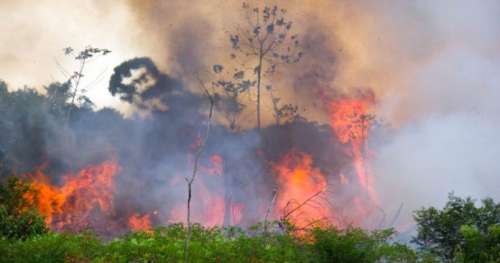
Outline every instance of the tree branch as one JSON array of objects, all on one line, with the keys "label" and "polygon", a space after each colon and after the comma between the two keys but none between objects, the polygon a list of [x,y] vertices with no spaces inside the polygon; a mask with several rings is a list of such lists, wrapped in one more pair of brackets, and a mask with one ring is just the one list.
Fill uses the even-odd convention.
[{"label": "tree branch", "polygon": [[196,149],[195,155],[191,177],[186,177],[185,179],[187,183],[188,192],[187,201],[187,213],[186,217],[187,225],[187,232],[184,247],[185,263],[189,262],[189,244],[191,237],[192,233],[191,218],[191,209],[192,189],[192,185],[196,177],[198,172],[199,162],[210,133],[211,127],[211,122],[213,117],[215,101],[213,97],[209,92],[202,80],[197,75],[197,79],[200,83],[200,87],[203,91],[207,97],[210,103],[209,111],[206,130],[204,135],[197,150]]}]

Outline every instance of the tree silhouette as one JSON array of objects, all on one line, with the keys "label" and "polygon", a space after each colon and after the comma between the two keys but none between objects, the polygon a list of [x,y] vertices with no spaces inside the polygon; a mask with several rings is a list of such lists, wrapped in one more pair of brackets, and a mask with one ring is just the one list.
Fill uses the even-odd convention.
[{"label": "tree silhouette", "polygon": [[[261,125],[261,94],[264,77],[275,73],[280,65],[296,63],[301,59],[303,53],[300,50],[298,35],[291,34],[292,22],[286,19],[287,10],[274,6],[270,7],[265,5],[262,9],[258,7],[252,8],[248,3],[243,3],[242,7],[245,14],[246,25],[238,25],[234,33],[230,34],[230,42],[232,51],[230,55],[231,60],[235,62],[236,66],[230,70],[225,69],[223,65],[214,65],[213,70],[216,74],[220,74],[221,78],[213,84],[222,88],[225,92],[229,92],[233,99],[238,97],[238,95],[255,87],[256,91],[256,111],[257,127],[260,132]],[[272,85],[267,85],[268,90],[272,89]]]},{"label": "tree silhouette", "polygon": [[76,101],[77,99],[81,106],[86,107],[93,105],[92,101],[86,96],[85,97],[86,90],[80,90],[80,84],[81,80],[84,76],[84,70],[87,62],[91,59],[99,55],[105,56],[112,51],[105,49],[97,48],[90,46],[89,45],[75,55],[73,47],[67,47],[62,50],[66,56],[74,56],[74,59],[79,62],[79,69],[69,76],[67,83],[69,85],[70,95],[70,102],[72,107],[69,107],[66,117],[68,121],[70,119],[73,108],[76,107]]}]

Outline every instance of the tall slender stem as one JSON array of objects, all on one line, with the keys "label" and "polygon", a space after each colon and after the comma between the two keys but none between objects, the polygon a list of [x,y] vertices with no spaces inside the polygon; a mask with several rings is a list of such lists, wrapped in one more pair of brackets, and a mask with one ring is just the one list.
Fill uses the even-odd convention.
[{"label": "tall slender stem", "polygon": [[66,119],[68,120],[66,122],[68,123],[71,116],[72,111],[75,106],[75,101],[79,86],[82,76],[86,61],[86,58],[83,58],[81,63],[79,71],[77,76],[73,94],[72,93],[71,106],[68,111]]},{"label": "tall slender stem", "polygon": [[188,192],[187,201],[187,210],[186,214],[187,232],[185,241],[184,245],[184,249],[185,263],[189,262],[189,243],[192,235],[191,214],[192,187],[198,171],[199,161],[201,157],[204,148],[208,139],[211,127],[211,122],[213,115],[215,101],[206,88],[203,83],[200,79],[198,79],[200,83],[210,102],[210,106],[206,130],[203,138],[202,138],[199,146],[195,153],[195,157],[193,165],[193,169],[190,178],[186,177],[185,179],[187,183]]},{"label": "tall slender stem", "polygon": [[261,76],[263,60],[263,43],[261,43],[259,51],[259,59],[257,71],[257,128],[260,133],[261,127],[261,116],[260,112],[261,100]]}]

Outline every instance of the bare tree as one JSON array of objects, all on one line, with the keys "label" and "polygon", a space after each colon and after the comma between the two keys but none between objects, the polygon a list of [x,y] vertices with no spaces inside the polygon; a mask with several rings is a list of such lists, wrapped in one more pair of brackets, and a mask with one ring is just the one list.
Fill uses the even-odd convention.
[{"label": "bare tree", "polygon": [[[217,83],[226,90],[229,86],[239,88],[238,95],[242,92],[247,91],[252,87],[256,87],[256,111],[257,127],[260,131],[261,125],[261,89],[264,75],[269,75],[275,73],[279,65],[286,64],[290,64],[298,62],[302,56],[299,46],[298,35],[289,33],[292,27],[292,22],[286,19],[286,10],[275,6],[272,7],[266,6],[262,9],[258,7],[252,8],[247,3],[243,3],[242,7],[245,13],[245,17],[246,25],[238,25],[234,34],[230,34],[230,41],[233,52],[229,56],[237,65],[231,73],[234,77],[230,80],[222,80]],[[222,65],[214,65],[214,71],[219,73],[223,71]],[[249,75],[246,71],[252,71]]]},{"label": "bare tree", "polygon": [[93,105],[92,101],[86,96],[85,97],[86,90],[80,90],[80,84],[81,80],[84,76],[84,70],[89,60],[99,55],[105,56],[112,51],[107,49],[95,48],[91,46],[88,46],[76,54],[74,54],[74,49],[70,47],[67,47],[63,49],[65,55],[70,56],[74,56],[74,59],[79,62],[79,69],[69,76],[67,82],[70,87],[70,106],[67,112],[66,121],[68,122],[71,116],[72,111],[75,106],[76,108],[76,99],[83,105]]},{"label": "bare tree", "polygon": [[187,184],[187,215],[186,213],[187,230],[184,248],[185,262],[189,262],[189,244],[192,234],[191,213],[192,187],[197,175],[199,166],[199,162],[210,133],[212,117],[213,117],[215,101],[213,97],[206,88],[203,82],[198,78],[201,87],[206,95],[208,99],[210,104],[206,127],[205,131],[200,140],[195,151],[194,156],[193,167],[191,175],[189,177],[185,177]]}]

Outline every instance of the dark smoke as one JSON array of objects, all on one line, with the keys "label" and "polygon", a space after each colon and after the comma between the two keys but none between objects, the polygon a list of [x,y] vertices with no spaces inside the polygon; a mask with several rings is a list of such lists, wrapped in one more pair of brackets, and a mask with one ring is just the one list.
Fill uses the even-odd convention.
[{"label": "dark smoke", "polygon": [[[43,167],[55,184],[60,182],[60,176],[68,172],[76,171],[90,164],[96,164],[111,159],[116,159],[122,168],[116,179],[117,192],[114,198],[114,212],[112,218],[96,218],[93,228],[102,229],[102,221],[111,220],[125,227],[126,219],[133,213],[154,213],[153,224],[164,224],[169,220],[172,208],[185,203],[185,184],[183,179],[191,170],[192,146],[205,127],[208,101],[205,97],[188,91],[181,81],[161,72],[149,58],[136,58],[124,62],[116,67],[110,81],[109,92],[149,113],[147,117],[134,116],[126,119],[112,109],[93,110],[87,107],[75,107],[67,126],[64,122],[65,111],[72,106],[64,102],[68,95],[68,85],[55,83],[47,87],[47,96],[41,95],[29,89],[8,93],[3,85],[0,105],[2,112],[0,146],[2,150],[2,164],[9,164],[9,168],[19,173],[28,172]],[[299,117],[283,125],[266,127],[262,132],[262,136],[255,130],[251,129],[236,133],[222,125],[214,123],[200,166],[211,166],[210,156],[217,155],[223,158],[224,170],[223,175],[212,175],[200,174],[199,179],[212,193],[223,193],[227,207],[231,203],[244,203],[242,225],[249,225],[263,220],[264,210],[270,203],[276,183],[269,166],[287,152],[294,149],[313,155],[316,166],[333,182],[337,180],[339,171],[348,165],[350,158],[327,125],[321,125]],[[196,183],[195,186],[194,216],[205,208],[196,203]],[[230,216],[226,215],[226,224],[230,224]],[[172,183],[176,178],[181,178],[180,182]]]}]

